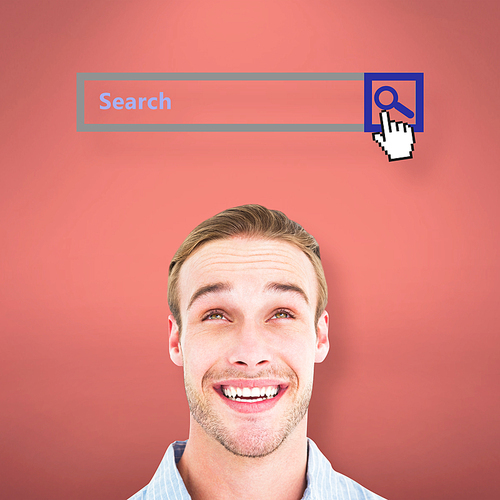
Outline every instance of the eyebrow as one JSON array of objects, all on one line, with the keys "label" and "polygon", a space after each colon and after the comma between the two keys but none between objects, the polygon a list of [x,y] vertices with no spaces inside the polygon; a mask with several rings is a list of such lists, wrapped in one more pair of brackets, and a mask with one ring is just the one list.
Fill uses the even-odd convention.
[{"label": "eyebrow", "polygon": [[214,293],[218,293],[224,291],[229,291],[233,287],[228,283],[220,282],[214,284],[206,285],[201,287],[195,291],[190,300],[188,305],[187,310],[189,310],[195,301],[200,298],[207,295]]},{"label": "eyebrow", "polygon": [[[188,311],[195,301],[204,296],[215,293],[219,293],[225,291],[230,291],[233,286],[229,283],[220,282],[200,287],[200,288],[195,291],[190,300],[187,309]],[[292,292],[300,295],[308,305],[309,301],[307,295],[303,289],[297,285],[290,283],[268,282],[265,287],[265,291],[278,292]]]},{"label": "eyebrow", "polygon": [[309,304],[309,301],[307,295],[303,289],[297,285],[290,283],[285,283],[271,282],[266,285],[265,290],[269,291],[280,292],[291,292],[299,294],[304,299],[307,304]]}]

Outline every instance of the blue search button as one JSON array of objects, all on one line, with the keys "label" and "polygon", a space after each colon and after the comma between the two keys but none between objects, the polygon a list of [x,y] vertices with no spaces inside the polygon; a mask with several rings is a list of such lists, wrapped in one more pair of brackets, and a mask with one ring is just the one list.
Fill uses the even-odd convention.
[{"label": "blue search button", "polygon": [[[380,123],[372,123],[373,101],[378,108],[382,110],[389,110],[394,108],[409,119],[415,118],[415,124],[411,124],[415,132],[423,132],[423,73],[364,73],[364,132],[381,132],[381,127]],[[380,82],[383,81],[411,81],[415,82],[415,113],[409,108],[410,102],[407,107],[399,101],[398,93],[394,87],[386,85],[380,86],[373,95],[373,82]],[[387,104],[383,104],[380,97],[383,92],[392,94],[392,100]]]}]

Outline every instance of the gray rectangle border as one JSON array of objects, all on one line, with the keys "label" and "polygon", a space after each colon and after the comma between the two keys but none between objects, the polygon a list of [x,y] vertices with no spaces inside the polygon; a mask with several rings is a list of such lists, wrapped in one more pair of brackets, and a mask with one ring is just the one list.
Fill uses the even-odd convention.
[{"label": "gray rectangle border", "polygon": [[342,131],[347,132],[364,131],[364,124],[203,124],[88,124],[84,122],[85,99],[85,81],[178,81],[182,80],[195,81],[360,81],[364,81],[364,73],[222,73],[106,73],[77,73],[77,131],[112,132],[146,132],[167,131],[190,132],[227,132],[231,131],[242,132],[332,132]]}]

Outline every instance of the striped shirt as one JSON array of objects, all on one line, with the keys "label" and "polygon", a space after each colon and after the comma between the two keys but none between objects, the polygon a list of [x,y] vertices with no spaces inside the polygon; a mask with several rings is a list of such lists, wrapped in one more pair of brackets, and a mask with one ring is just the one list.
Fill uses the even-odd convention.
[{"label": "striped shirt", "polygon": [[[308,440],[307,487],[301,500],[384,500],[383,498],[371,492],[347,477],[333,470],[330,463],[312,440]],[[176,465],[179,461],[184,451],[187,441],[176,441],[170,445],[150,483],[128,500],[187,500],[191,499]]]}]

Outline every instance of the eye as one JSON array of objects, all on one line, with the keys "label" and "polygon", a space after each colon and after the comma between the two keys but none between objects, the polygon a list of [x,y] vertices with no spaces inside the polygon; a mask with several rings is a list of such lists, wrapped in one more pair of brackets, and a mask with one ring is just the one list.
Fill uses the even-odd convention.
[{"label": "eye", "polygon": [[225,317],[223,313],[219,311],[212,311],[206,315],[203,319],[203,321],[208,320],[221,320],[225,319]]},{"label": "eye", "polygon": [[224,318],[223,314],[219,313],[212,313],[206,318],[209,319],[213,320],[218,319],[222,319]]},{"label": "eye", "polygon": [[275,313],[274,312],[273,318],[279,319],[283,319],[294,318],[294,316],[288,311],[284,310],[280,310]]}]

